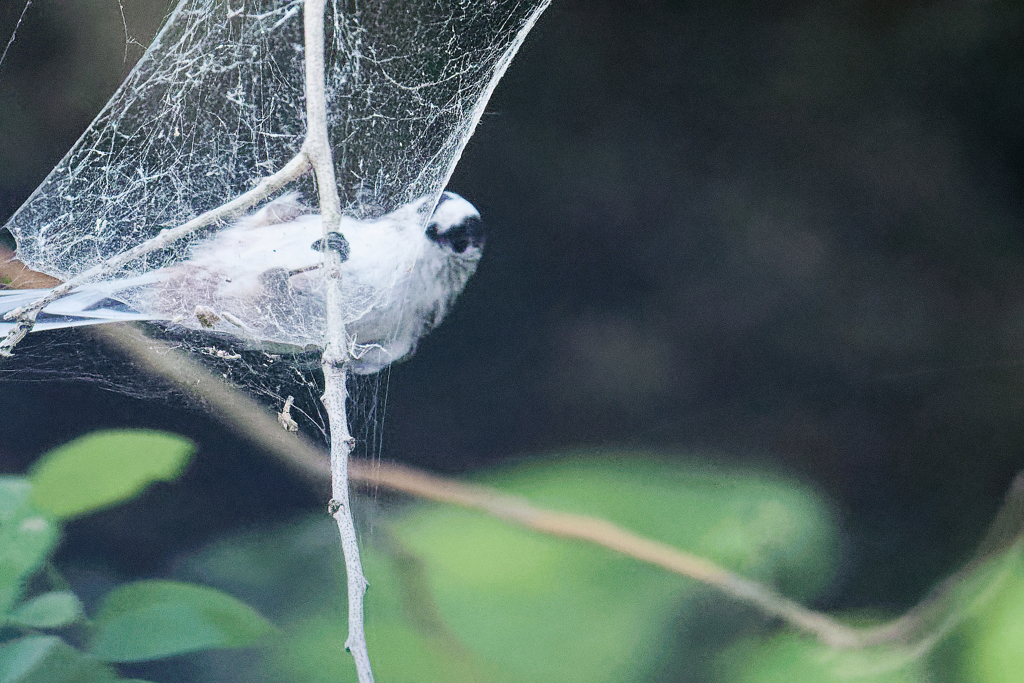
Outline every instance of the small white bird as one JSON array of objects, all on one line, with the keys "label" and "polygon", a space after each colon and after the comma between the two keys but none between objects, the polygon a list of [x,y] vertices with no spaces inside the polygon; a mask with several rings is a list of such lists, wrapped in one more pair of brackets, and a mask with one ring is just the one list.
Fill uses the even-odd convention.
[{"label": "small white bird", "polygon": [[[48,305],[39,314],[33,331],[132,320],[166,321],[194,329],[208,329],[258,343],[282,344],[295,347],[322,346],[326,333],[325,278],[321,270],[324,245],[321,217],[302,205],[296,193],[287,194],[195,246],[184,261],[134,277],[82,285],[67,296]],[[353,340],[352,371],[369,375],[413,353],[420,338],[438,324],[475,270],[482,253],[484,233],[478,212],[466,199],[445,191],[428,219],[428,198],[420,199],[376,219],[341,218],[340,232],[329,235],[326,247],[341,251],[346,330]],[[14,322],[2,320],[6,313],[44,297],[46,289],[0,291],[0,338],[10,330]]]}]

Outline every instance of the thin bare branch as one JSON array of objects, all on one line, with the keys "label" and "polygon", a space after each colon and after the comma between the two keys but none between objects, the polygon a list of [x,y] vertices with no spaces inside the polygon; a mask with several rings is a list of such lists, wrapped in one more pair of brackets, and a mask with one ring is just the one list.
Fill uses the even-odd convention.
[{"label": "thin bare branch", "polygon": [[[861,648],[894,643],[922,653],[960,621],[959,594],[977,572],[991,568],[1024,543],[1024,473],[1015,478],[1004,503],[972,563],[937,586],[923,601],[900,617],[874,627],[853,627],[793,602],[764,585],[731,572],[706,559],[634,533],[600,518],[541,509],[520,498],[483,486],[463,483],[402,465],[352,459],[349,466],[350,480],[432,501],[469,508],[546,534],[587,541],[701,582],[817,638],[821,642],[836,648]],[[128,354],[137,365],[161,377],[200,400],[234,432],[260,445],[294,470],[296,474],[320,489],[332,475],[326,454],[304,436],[281,429],[276,416],[184,354],[146,336],[130,323],[94,327],[92,332]],[[1000,585],[997,574],[986,588],[979,591],[978,601]]]},{"label": "thin bare branch", "polygon": [[[333,249],[324,249],[324,274],[327,280],[326,296],[327,338],[322,358],[325,386],[322,400],[330,421],[330,451],[332,494],[329,510],[338,524],[346,567],[348,590],[348,636],[344,645],[354,659],[360,683],[374,683],[364,630],[363,599],[368,584],[363,574],[349,495],[348,463],[353,440],[349,432],[347,417],[348,338],[344,323],[341,254]],[[304,0],[305,81],[307,133],[303,149],[312,164],[316,178],[325,244],[330,242],[328,236],[340,229],[341,210],[328,131],[324,55],[325,45],[324,16],[326,8],[325,0]]]},{"label": "thin bare branch", "polygon": [[[700,557],[634,533],[600,518],[545,510],[532,505],[526,500],[485,487],[436,476],[407,466],[352,459],[348,473],[351,480],[432,501],[469,508],[542,533],[587,541],[701,582],[777,618],[833,647],[856,648],[886,642],[904,642],[916,631],[920,621],[894,621],[876,628],[852,628],[822,613],[804,608],[764,585],[741,576]],[[201,402],[229,428],[275,455],[319,490],[332,475],[327,455],[301,434],[282,430],[276,416],[186,355],[150,338],[129,323],[94,327],[92,333],[127,353],[138,366],[167,380]]]}]

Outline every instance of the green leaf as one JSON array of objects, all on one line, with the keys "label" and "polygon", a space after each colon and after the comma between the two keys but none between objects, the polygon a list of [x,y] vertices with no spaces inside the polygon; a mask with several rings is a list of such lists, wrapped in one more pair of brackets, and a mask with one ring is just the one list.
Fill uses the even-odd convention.
[{"label": "green leaf", "polygon": [[791,683],[795,682],[832,683],[926,683],[931,680],[919,652],[902,650],[896,647],[875,647],[862,650],[837,650],[793,632],[785,632],[766,640],[744,639],[718,655],[716,683]]},{"label": "green leaf", "polygon": [[1021,679],[1021,673],[1024,669],[1024,578],[1024,561],[1019,547],[1013,549],[1013,564],[1006,584],[999,589],[964,626],[962,636],[963,650],[960,680],[971,683],[1015,683]]},{"label": "green leaf", "polygon": [[[459,642],[520,680],[567,683],[636,681],[667,656],[665,643],[670,631],[704,628],[705,615],[687,611],[706,590],[696,582],[594,545],[541,535],[471,511],[441,506],[424,506],[395,525],[397,539],[422,563],[426,584],[443,622]],[[485,483],[525,497],[539,507],[601,517],[647,537],[706,557],[756,579],[785,587],[791,596],[807,597],[826,584],[835,567],[837,544],[830,518],[820,500],[808,490],[772,476],[660,461],[637,453],[603,458],[577,456],[492,474]]]},{"label": "green leaf", "polygon": [[[364,571],[371,585],[366,595],[367,640],[378,679],[416,683],[448,682],[631,683],[652,678],[674,680],[668,665],[677,665],[693,680],[714,680],[693,668],[711,666],[706,633],[719,629],[726,644],[736,630],[736,603],[688,579],[588,543],[542,535],[478,513],[448,506],[427,504],[410,507],[389,520],[377,519],[361,547]],[[484,482],[547,508],[596,515],[648,537],[708,556],[749,576],[791,587],[789,595],[807,596],[827,583],[835,566],[837,543],[831,518],[821,500],[804,487],[773,476],[656,460],[642,453],[624,453],[618,458],[581,457],[552,461],[491,473]],[[268,651],[265,671],[248,670],[237,678],[248,683],[325,683],[355,679],[351,658],[339,648],[346,634],[344,581],[336,527],[328,520],[289,526],[277,533],[257,532],[207,551],[192,563],[194,575],[208,577],[258,603],[285,631]]]},{"label": "green leaf", "polygon": [[153,659],[205,649],[250,646],[260,637],[275,629],[257,612],[234,597],[215,589],[195,584],[167,581],[142,581],[120,587],[106,596],[93,623],[95,629],[89,653],[99,659],[112,662],[129,662]]},{"label": "green leaf", "polygon": [[[505,674],[495,663],[489,662],[457,641],[431,611],[431,607],[412,595],[406,582],[409,567],[400,559],[390,557],[366,543],[361,550],[364,572],[371,578],[372,588],[367,594],[367,638],[377,680],[410,683],[444,681],[448,683],[464,682],[515,683],[522,680]],[[341,582],[330,576],[306,595],[318,596],[306,604],[306,609],[315,608],[317,612],[290,623],[267,656],[270,667],[259,679],[251,673],[239,679],[249,683],[287,681],[291,683],[328,683],[355,680],[355,670],[351,656],[338,646],[347,638],[345,595],[336,593],[344,581],[342,570]],[[338,546],[336,524],[324,525],[318,519],[316,525],[325,531],[324,538]],[[331,558],[335,567],[344,566],[339,552]],[[320,595],[325,586],[335,587],[334,595]],[[308,530],[298,529],[299,533],[308,537]]]},{"label": "green leaf", "polygon": [[118,679],[116,674],[106,666],[88,657],[55,636],[28,636],[0,647],[0,683],[110,683]]},{"label": "green leaf", "polygon": [[[352,658],[342,647],[347,635],[344,565],[335,521],[320,513],[299,523],[288,524],[278,529],[249,532],[207,548],[180,567],[186,576],[200,576],[255,604],[281,627],[282,634],[272,640],[259,663],[245,653],[220,652],[192,657],[199,679],[242,681],[246,683],[333,683],[356,680]],[[416,563],[409,558],[389,556],[372,542],[363,542],[361,549],[364,572],[372,584],[367,594],[367,635],[377,680],[410,683],[421,681],[511,683],[517,679],[504,676],[498,667],[459,644],[431,612],[430,599],[415,583]],[[379,541],[389,533],[379,526],[370,540]],[[230,680],[218,674],[227,667],[234,673]],[[201,668],[209,656],[211,670]]]},{"label": "green leaf", "polygon": [[573,453],[551,460],[542,460],[512,469],[499,471],[481,479],[484,483],[526,498],[535,506],[602,517],[644,536],[693,552],[760,581],[771,583],[791,597],[802,599],[814,596],[827,585],[833,575],[838,555],[838,542],[833,519],[825,502],[807,487],[768,472],[721,467],[699,461],[669,460],[649,452],[610,451]]},{"label": "green leaf", "polygon": [[20,605],[12,614],[9,621],[14,624],[30,628],[56,628],[78,622],[85,614],[79,599],[70,591],[55,591],[40,595]]},{"label": "green leaf", "polygon": [[20,476],[6,475],[0,475],[0,523],[22,514],[31,504],[31,483],[25,478]]},{"label": "green leaf", "polygon": [[7,614],[21,596],[26,579],[42,566],[58,539],[58,530],[54,523],[31,505],[31,484],[24,477],[0,476],[0,624],[4,621]]},{"label": "green leaf", "polygon": [[65,518],[117,504],[133,497],[154,481],[174,479],[179,475],[194,451],[194,445],[182,437],[154,431],[140,430],[98,432],[84,436],[44,454],[31,470],[30,479],[33,485],[33,498],[37,506],[59,517]]}]

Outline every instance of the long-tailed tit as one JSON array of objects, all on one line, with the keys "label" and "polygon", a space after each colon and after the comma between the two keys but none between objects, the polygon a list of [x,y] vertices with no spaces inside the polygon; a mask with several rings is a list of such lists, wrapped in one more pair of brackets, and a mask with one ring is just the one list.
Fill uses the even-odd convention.
[{"label": "long-tailed tit", "polygon": [[[134,277],[86,284],[41,310],[33,330],[134,320],[166,321],[196,329],[204,328],[249,340],[301,347],[323,343],[326,332],[325,277],[322,271],[323,249],[337,249],[341,254],[346,329],[352,341],[352,371],[361,374],[370,374],[413,353],[419,339],[439,323],[474,271],[483,251],[484,235],[478,211],[466,200],[452,192],[444,192],[429,218],[427,198],[420,199],[376,219],[342,218],[340,229],[324,240],[321,217],[301,204],[297,194],[287,194],[193,247],[187,260]],[[0,291],[0,337],[9,331],[14,322],[2,320],[5,314],[45,296],[46,289]]]}]

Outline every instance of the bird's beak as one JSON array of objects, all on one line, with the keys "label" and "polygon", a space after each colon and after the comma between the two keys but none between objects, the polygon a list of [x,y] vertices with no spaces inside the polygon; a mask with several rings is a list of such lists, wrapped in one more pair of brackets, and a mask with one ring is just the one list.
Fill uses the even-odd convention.
[{"label": "bird's beak", "polygon": [[29,268],[16,258],[15,253],[0,243],[0,289],[26,289],[51,288],[62,283],[61,280]]}]

